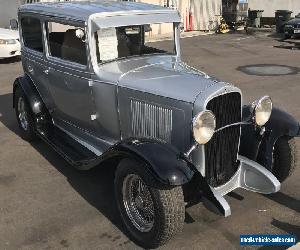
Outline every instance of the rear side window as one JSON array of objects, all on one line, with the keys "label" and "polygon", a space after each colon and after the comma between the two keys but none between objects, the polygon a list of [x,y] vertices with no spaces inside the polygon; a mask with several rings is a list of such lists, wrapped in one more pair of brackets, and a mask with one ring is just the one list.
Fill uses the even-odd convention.
[{"label": "rear side window", "polygon": [[21,19],[22,33],[23,40],[25,47],[41,52],[43,52],[43,45],[42,32],[41,23],[39,19],[30,17],[25,17]]},{"label": "rear side window", "polygon": [[47,34],[49,49],[49,54],[54,57],[84,65],[88,64],[87,63],[87,59],[85,39],[85,33],[83,28],[69,25],[62,24],[54,22],[47,22]]}]

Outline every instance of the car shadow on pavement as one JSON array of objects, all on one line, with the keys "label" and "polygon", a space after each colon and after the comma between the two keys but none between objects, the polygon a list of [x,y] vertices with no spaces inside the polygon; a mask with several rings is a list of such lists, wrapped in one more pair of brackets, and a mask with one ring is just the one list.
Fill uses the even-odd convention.
[{"label": "car shadow on pavement", "polygon": [[113,160],[109,160],[90,170],[86,171],[81,171],[76,169],[70,165],[54,151],[51,147],[41,140],[39,140],[30,144],[54,167],[67,178],[67,180],[71,186],[75,190],[91,205],[96,208],[99,212],[107,218],[125,234],[126,233],[122,225],[120,217],[115,200],[114,189],[114,173],[117,162]]},{"label": "car shadow on pavement", "polygon": [[[294,198],[281,192],[280,192],[268,195],[263,195],[263,196],[280,204],[298,213],[300,213],[300,200]],[[282,234],[290,234],[296,236],[297,240],[299,240],[300,238],[300,226],[298,225],[294,225],[290,223],[281,221],[277,219],[273,218],[271,224],[272,225],[285,232],[285,233]],[[286,249],[289,247],[283,246],[265,246],[258,249],[263,250],[267,250],[271,249],[278,250]]]},{"label": "car shadow on pavement", "polygon": [[274,48],[288,49],[293,50],[299,50],[300,48],[300,41],[298,40],[277,40],[282,43],[279,45],[275,45]]},{"label": "car shadow on pavement", "polygon": [[15,112],[13,108],[13,94],[11,93],[8,94],[0,95],[0,122],[13,132],[18,135],[19,135],[19,133],[17,121],[15,117]]},{"label": "car shadow on pavement", "polygon": [[0,64],[9,64],[18,62],[22,59],[21,58],[20,56],[15,56],[15,57],[0,59]]},{"label": "car shadow on pavement", "polygon": [[294,212],[300,213],[300,200],[294,198],[281,192],[280,192],[272,194],[266,195],[263,196],[274,201],[290,209],[296,211]]},{"label": "car shadow on pavement", "polygon": [[[114,191],[114,173],[116,164],[113,160],[107,161],[88,171],[81,171],[77,170],[70,165],[62,158],[48,145],[41,140],[30,143],[46,160],[62,174],[66,177],[69,183],[88,203],[94,207],[103,215],[108,219],[122,232],[128,237],[128,235],[122,224],[115,200]],[[9,94],[0,95],[0,122],[15,134],[19,135],[19,130],[12,103],[13,95]]]},{"label": "car shadow on pavement", "polygon": [[300,238],[300,227],[299,225],[295,225],[285,222],[278,220],[274,218],[273,219],[271,223],[274,226],[289,234],[296,236],[297,240],[299,240]]},{"label": "car shadow on pavement", "polygon": [[[299,241],[300,237],[300,227],[299,225],[295,225],[285,222],[273,218],[271,224],[284,232],[283,234],[289,234],[297,237],[295,239]],[[261,250],[281,250],[289,248],[286,246],[264,246],[258,249]]]}]

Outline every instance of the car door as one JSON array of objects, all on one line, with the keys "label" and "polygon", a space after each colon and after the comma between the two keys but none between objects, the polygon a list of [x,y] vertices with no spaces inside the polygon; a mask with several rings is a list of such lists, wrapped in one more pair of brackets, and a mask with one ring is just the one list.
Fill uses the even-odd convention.
[{"label": "car door", "polygon": [[23,14],[20,18],[20,24],[22,51],[22,62],[24,71],[31,79],[38,90],[44,102],[49,110],[53,109],[52,108],[52,102],[48,87],[48,79],[45,73],[48,67],[46,62],[44,53],[45,49],[43,35],[43,21],[38,17],[31,14]]},{"label": "car door", "polygon": [[[64,128],[68,129],[69,125],[84,131],[93,131],[93,128],[91,120],[92,101],[89,83],[91,75],[88,69],[87,62],[86,44],[83,37],[79,39],[76,35],[76,32],[80,27],[67,23],[63,23],[51,20],[45,22],[46,28],[47,42],[48,54],[47,52],[48,64],[47,75],[49,83],[49,87],[54,103],[54,109],[52,115],[54,122]],[[84,34],[84,29],[82,28],[80,33]]]}]

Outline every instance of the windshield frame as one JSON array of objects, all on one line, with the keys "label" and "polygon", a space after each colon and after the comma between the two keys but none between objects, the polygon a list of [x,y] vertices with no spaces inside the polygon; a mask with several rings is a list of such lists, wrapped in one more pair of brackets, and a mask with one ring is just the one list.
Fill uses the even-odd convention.
[{"label": "windshield frame", "polygon": [[[173,40],[172,38],[174,45],[174,53],[154,53],[138,55],[133,55],[125,57],[116,58],[112,60],[102,61],[104,62],[98,62],[96,39],[95,30],[92,32],[90,29],[89,36],[90,57],[91,59],[92,65],[94,69],[95,70],[103,65],[114,62],[119,61],[125,60],[129,60],[132,58],[144,57],[155,56],[164,56],[168,55],[176,57],[176,60],[180,61],[180,23],[178,22],[164,22],[167,23],[173,23]],[[150,23],[150,25],[153,24],[164,24],[160,22],[156,23],[155,21],[154,23]],[[123,27],[120,25],[118,26],[113,26],[109,28],[112,28]],[[143,23],[139,24],[135,24],[138,25],[146,25]]]},{"label": "windshield frame", "polygon": [[[166,39],[164,39],[156,41],[148,41],[147,43],[153,43],[161,41],[171,41],[173,48],[173,52],[169,51],[161,52],[154,52],[150,53],[136,54],[125,56],[117,57],[113,59],[110,60],[100,61],[100,57],[101,51],[99,51],[99,46],[97,43],[99,38],[96,31],[95,33],[94,31],[94,38],[96,45],[97,62],[99,66],[100,65],[108,63],[115,61],[119,61],[121,60],[133,58],[140,57],[155,55],[166,55],[175,56],[177,55],[175,37],[175,31],[176,27],[174,23],[169,23],[167,24],[172,24],[172,31],[171,36]],[[117,27],[110,27],[112,28],[129,27],[131,26],[119,26]],[[132,27],[135,26],[144,26],[149,24],[143,24],[141,25],[132,25]],[[161,48],[152,47],[155,49],[159,49]],[[144,32],[144,29],[142,29],[141,32]],[[145,36],[144,39],[144,43],[146,43],[145,39]],[[153,23],[154,25],[157,23]]]}]

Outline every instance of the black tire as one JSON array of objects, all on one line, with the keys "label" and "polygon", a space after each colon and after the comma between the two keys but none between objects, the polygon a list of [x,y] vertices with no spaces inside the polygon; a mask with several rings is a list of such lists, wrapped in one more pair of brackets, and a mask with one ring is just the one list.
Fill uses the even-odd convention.
[{"label": "black tire", "polygon": [[[166,243],[169,240],[178,232],[182,231],[185,217],[185,208],[183,192],[181,186],[170,188],[154,188],[150,186],[157,186],[157,183],[152,178],[150,174],[145,172],[145,166],[141,163],[132,159],[123,159],[117,167],[115,178],[115,193],[116,199],[121,216],[130,238],[139,245],[145,248],[155,248]],[[153,221],[152,228],[145,232],[138,229],[131,220],[125,208],[125,202],[123,202],[123,186],[127,178],[133,175],[138,176],[145,184],[145,182],[153,184],[153,185],[148,186],[144,184],[151,196],[153,207]]]},{"label": "black tire", "polygon": [[292,174],[295,169],[297,161],[296,157],[297,153],[295,138],[292,138],[285,136],[278,139],[274,147],[273,156],[274,160],[273,165],[272,172],[277,178],[280,182],[284,181]]},{"label": "black tire", "polygon": [[[20,130],[20,134],[23,139],[28,141],[32,141],[36,139],[37,137],[35,131],[35,125],[32,112],[25,95],[23,91],[20,87],[17,87],[15,91],[14,100],[14,104],[16,116],[19,126]],[[25,116],[24,116],[27,122],[27,126],[22,125],[22,123],[20,119],[20,113],[19,104],[22,100],[24,104],[24,106]]]},{"label": "black tire", "polygon": [[292,36],[287,34],[285,34],[284,37],[284,39],[291,39]]}]

